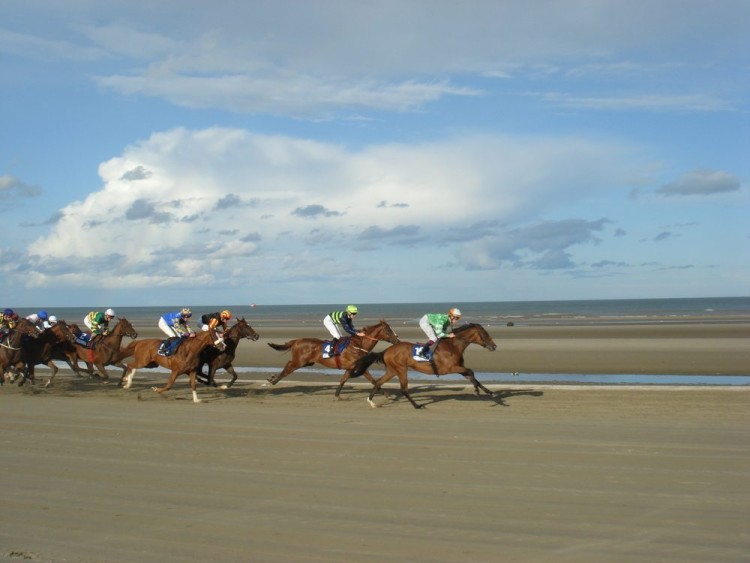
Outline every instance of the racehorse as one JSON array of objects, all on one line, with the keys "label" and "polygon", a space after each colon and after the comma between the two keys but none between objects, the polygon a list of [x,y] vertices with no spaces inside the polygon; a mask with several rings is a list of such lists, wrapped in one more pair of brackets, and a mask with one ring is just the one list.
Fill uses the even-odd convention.
[{"label": "racehorse", "polygon": [[[223,352],[214,346],[210,346],[203,349],[200,356],[200,362],[197,372],[197,377],[207,385],[216,387],[217,386],[214,380],[215,374],[218,369],[225,369],[232,377],[231,381],[220,388],[227,389],[233,385],[238,376],[233,367],[232,363],[235,357],[236,350],[239,343],[242,338],[247,338],[253,341],[257,341],[260,337],[252,327],[246,322],[244,318],[240,318],[233,326],[223,333],[223,340],[226,346]],[[204,363],[208,365],[208,375],[204,376],[202,372]]]},{"label": "racehorse", "polygon": [[480,390],[490,395],[493,393],[477,380],[473,370],[464,366],[463,353],[470,343],[478,344],[491,351],[495,350],[497,346],[485,329],[480,324],[467,324],[454,329],[455,338],[444,338],[439,340],[430,361],[418,361],[413,358],[414,343],[400,342],[379,353],[371,353],[361,358],[351,370],[351,377],[357,377],[364,374],[374,362],[384,363],[386,367],[385,373],[375,382],[368,399],[371,406],[376,407],[372,400],[376,392],[388,381],[395,376],[399,377],[401,391],[415,408],[421,408],[425,405],[418,405],[409,394],[407,373],[409,368],[425,374],[442,375],[452,373],[461,374],[472,383],[476,394],[480,395]]},{"label": "racehorse", "polygon": [[172,356],[159,356],[158,351],[163,339],[155,338],[136,340],[130,343],[121,353],[122,359],[133,355],[133,361],[123,364],[123,371],[120,384],[124,389],[129,389],[132,384],[133,376],[138,368],[154,368],[160,366],[170,370],[170,375],[165,387],[151,387],[155,392],[162,393],[171,389],[177,377],[182,374],[188,374],[194,402],[199,404],[196,388],[196,375],[197,369],[200,364],[200,354],[207,347],[213,345],[223,349],[223,342],[218,338],[214,328],[191,337],[186,337]]},{"label": "racehorse", "polygon": [[[78,365],[78,359],[82,360],[86,363],[89,376],[95,376],[94,367],[96,367],[102,380],[108,381],[109,375],[104,366],[120,364],[125,357],[121,353],[121,344],[124,337],[137,338],[137,332],[129,321],[123,317],[118,317],[118,321],[108,333],[98,338],[94,348],[89,348],[76,342],[72,344],[64,342],[55,347],[53,351],[53,359],[63,360],[80,376],[80,369]],[[56,372],[55,371],[47,385],[51,384]],[[76,333],[77,325],[70,325]]]},{"label": "racehorse", "polygon": [[[25,319],[21,319],[26,322],[19,322],[14,329],[10,330],[7,336],[0,345],[0,386],[4,383],[6,378],[5,373],[9,368],[16,370],[16,366],[22,362],[21,344],[24,338],[36,338],[39,332],[35,325]],[[15,375],[10,379],[11,383],[15,381]]]},{"label": "racehorse", "polygon": [[36,338],[23,339],[21,343],[21,363],[25,366],[23,376],[17,385],[22,386],[28,378],[33,384],[35,380],[35,366],[40,363],[49,366],[52,371],[52,376],[45,386],[48,386],[59,370],[53,361],[52,352],[55,346],[62,342],[75,343],[75,336],[64,320],[59,320],[57,323],[39,333]]},{"label": "racehorse", "polygon": [[[291,350],[292,356],[280,373],[268,379],[273,386],[289,374],[301,367],[311,366],[316,362],[328,367],[346,370],[340,380],[339,385],[335,393],[335,397],[340,399],[340,393],[346,381],[351,377],[350,371],[356,361],[372,351],[378,341],[386,341],[392,344],[399,342],[398,337],[385,320],[381,319],[377,324],[361,329],[365,336],[351,336],[349,344],[340,355],[329,358],[323,358],[323,340],[312,338],[302,338],[289,341],[282,345],[271,343],[267,344],[275,349],[282,351]],[[358,374],[363,375],[374,385],[376,380],[365,369]]]}]

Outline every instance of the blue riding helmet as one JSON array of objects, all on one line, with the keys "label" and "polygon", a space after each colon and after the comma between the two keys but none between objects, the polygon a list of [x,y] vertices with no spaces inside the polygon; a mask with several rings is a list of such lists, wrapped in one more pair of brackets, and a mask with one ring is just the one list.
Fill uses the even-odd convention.
[{"label": "blue riding helmet", "polygon": [[38,315],[39,319],[44,320],[42,321],[48,320],[48,313],[44,310],[40,310],[37,315]]}]

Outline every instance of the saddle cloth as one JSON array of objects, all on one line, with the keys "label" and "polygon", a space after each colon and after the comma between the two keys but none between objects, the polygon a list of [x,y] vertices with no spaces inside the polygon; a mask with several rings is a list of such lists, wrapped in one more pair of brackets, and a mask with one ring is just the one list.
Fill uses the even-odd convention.
[{"label": "saddle cloth", "polygon": [[336,355],[340,355],[343,351],[349,344],[351,339],[350,337],[344,337],[346,338],[339,339],[336,345],[336,349],[332,351],[332,341],[328,340],[323,342],[323,346],[322,355],[323,358],[330,358]]},{"label": "saddle cloth", "polygon": [[427,357],[420,356],[420,353],[425,344],[421,343],[415,343],[412,348],[411,353],[414,360],[418,362],[428,362],[432,358],[433,352],[427,352]]}]

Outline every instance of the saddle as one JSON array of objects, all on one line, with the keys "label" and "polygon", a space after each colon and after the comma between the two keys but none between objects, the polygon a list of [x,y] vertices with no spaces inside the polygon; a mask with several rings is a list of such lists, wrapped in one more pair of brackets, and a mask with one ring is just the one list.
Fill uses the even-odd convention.
[{"label": "saddle", "polygon": [[180,337],[171,337],[162,341],[156,354],[167,357],[174,355],[177,350],[184,339]]},{"label": "saddle", "polygon": [[322,358],[330,358],[342,354],[343,352],[350,343],[351,337],[346,337],[338,340],[336,344],[335,349],[333,349],[333,341],[329,340],[323,342],[322,349]]},{"label": "saddle", "polygon": [[92,337],[91,333],[79,332],[75,337],[76,343],[86,348],[92,349],[95,347],[97,339]]}]

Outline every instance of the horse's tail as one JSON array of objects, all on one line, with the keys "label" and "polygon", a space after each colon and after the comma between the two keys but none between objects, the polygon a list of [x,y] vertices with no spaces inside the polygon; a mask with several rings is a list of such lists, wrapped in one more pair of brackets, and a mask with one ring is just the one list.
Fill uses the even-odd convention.
[{"label": "horse's tail", "polygon": [[290,349],[292,345],[293,341],[290,341],[283,344],[267,343],[270,347],[276,350],[281,351],[285,351]]},{"label": "horse's tail", "polygon": [[356,361],[354,365],[350,370],[350,378],[355,378],[360,376],[374,363],[384,363],[384,352],[370,352]]},{"label": "horse's tail", "polygon": [[126,358],[134,355],[136,346],[139,342],[137,340],[133,340],[125,347],[120,349],[115,362],[113,363],[119,363]]}]

